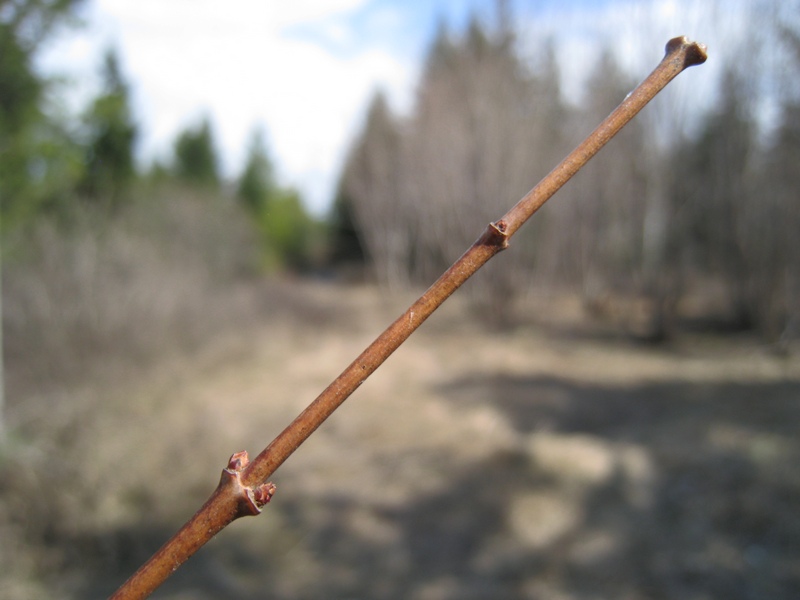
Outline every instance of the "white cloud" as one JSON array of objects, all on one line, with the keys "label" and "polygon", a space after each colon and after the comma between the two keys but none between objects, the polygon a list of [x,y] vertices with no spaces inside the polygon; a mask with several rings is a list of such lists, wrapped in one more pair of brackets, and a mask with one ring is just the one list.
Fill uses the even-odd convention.
[{"label": "white cloud", "polygon": [[[357,33],[348,27],[348,15],[364,6],[367,0],[295,0],[285,3],[245,0],[226,2],[219,0],[100,0],[89,6],[87,30],[66,37],[42,60],[47,70],[71,72],[81,82],[80,102],[90,96],[88,81],[94,81],[101,50],[111,44],[119,50],[125,72],[132,83],[134,107],[143,129],[140,152],[144,159],[168,156],[176,133],[205,114],[211,117],[227,176],[235,176],[242,164],[249,134],[254,126],[264,126],[278,171],[285,183],[299,187],[314,212],[321,213],[330,199],[340,161],[372,90],[379,84],[391,95],[402,97],[411,86],[415,68],[412,58],[389,54],[387,50],[358,43]],[[329,38],[351,46],[347,56],[337,56],[315,40],[291,35],[292,28],[310,24],[325,31]]]}]

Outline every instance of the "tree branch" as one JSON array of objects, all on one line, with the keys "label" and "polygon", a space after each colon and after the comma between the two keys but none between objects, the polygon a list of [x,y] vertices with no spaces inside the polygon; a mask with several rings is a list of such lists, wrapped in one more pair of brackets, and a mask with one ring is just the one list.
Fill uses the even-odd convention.
[{"label": "tree branch", "polygon": [[228,524],[239,517],[258,514],[274,493],[276,487],[267,481],[274,471],[457,289],[497,253],[505,249],[511,236],[557,191],[664,87],[685,68],[702,63],[706,60],[706,47],[678,36],[667,43],[665,56],[656,68],[592,133],[501,219],[489,224],[478,240],[404,313],[395,321],[312,402],[309,406],[249,464],[246,451],[234,454],[222,475],[219,486],[197,513],[111,597],[118,600],[147,597],[188,558]]}]

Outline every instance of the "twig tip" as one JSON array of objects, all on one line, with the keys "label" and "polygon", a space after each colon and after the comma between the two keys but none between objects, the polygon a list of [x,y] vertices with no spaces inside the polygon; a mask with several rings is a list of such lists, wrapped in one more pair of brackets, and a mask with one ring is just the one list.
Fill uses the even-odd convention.
[{"label": "twig tip", "polygon": [[665,50],[667,56],[677,52],[681,52],[683,56],[683,68],[686,68],[702,64],[707,60],[707,45],[696,42],[692,42],[685,36],[678,36],[668,41]]}]

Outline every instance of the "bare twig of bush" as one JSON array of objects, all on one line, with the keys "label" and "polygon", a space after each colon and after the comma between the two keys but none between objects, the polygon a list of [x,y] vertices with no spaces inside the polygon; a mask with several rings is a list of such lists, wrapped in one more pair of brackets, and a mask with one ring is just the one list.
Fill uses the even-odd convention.
[{"label": "bare twig of bush", "polygon": [[236,318],[240,307],[231,307],[230,290],[250,272],[256,272],[256,262],[247,263],[257,244],[243,215],[237,214],[235,207],[175,188],[152,190],[152,197],[133,204],[113,215],[102,215],[79,205],[61,220],[45,219],[20,232],[6,245],[15,256],[6,269],[6,304],[4,312],[7,360],[14,375],[12,383],[16,391],[51,385],[60,386],[87,373],[88,369],[106,369],[112,356],[128,366],[145,363],[160,352],[175,350],[175,346],[196,347],[212,327],[218,336],[220,327]]},{"label": "bare twig of bush", "polygon": [[223,528],[239,517],[259,514],[274,492],[276,487],[267,480],[278,467],[459,287],[495,255],[506,248],[512,235],[667,84],[687,67],[703,63],[706,59],[706,46],[690,42],[684,36],[668,41],[665,57],[652,73],[575,149],[537,185],[500,219],[489,224],[477,241],[404,313],[393,323],[353,362],[280,434],[250,463],[246,452],[235,452],[224,470],[218,487],[197,513],[111,597],[116,599],[145,598],[161,585],[177,568]]}]

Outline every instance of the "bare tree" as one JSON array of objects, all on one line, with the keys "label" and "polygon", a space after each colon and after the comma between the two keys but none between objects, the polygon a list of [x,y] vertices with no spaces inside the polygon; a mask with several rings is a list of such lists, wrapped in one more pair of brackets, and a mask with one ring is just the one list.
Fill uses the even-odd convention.
[{"label": "bare tree", "polygon": [[[522,64],[515,51],[513,34],[505,28],[489,34],[477,20],[473,19],[462,41],[454,44],[442,29],[432,48],[420,86],[416,109],[410,124],[405,147],[408,184],[404,190],[417,218],[414,224],[420,250],[414,265],[414,276],[427,279],[456,257],[460,249],[490,217],[504,197],[524,194],[531,177],[542,176],[545,165],[554,163],[553,155],[563,150],[560,139],[561,107],[557,70],[552,59],[544,62],[551,69],[533,73]],[[526,238],[519,242],[520,249],[513,258],[505,256],[494,271],[483,276],[492,280],[475,284],[471,295],[488,316],[509,314],[506,309],[515,296],[527,289],[529,277],[520,277],[523,263],[530,274],[533,244]],[[491,289],[504,289],[505,293],[481,298],[488,282]]]},{"label": "bare tree", "polygon": [[797,199],[800,186],[800,173],[797,168],[800,163],[800,87],[797,82],[800,71],[800,25],[795,12],[792,18],[776,19],[776,28],[787,48],[784,68],[787,75],[784,85],[780,119],[771,145],[767,152],[762,178],[758,183],[758,199],[759,213],[749,228],[753,244],[762,244],[757,264],[752,265],[755,278],[754,287],[759,293],[759,309],[764,327],[776,338],[786,341],[800,337],[800,239],[797,234],[800,229],[800,204]]},{"label": "bare tree", "polygon": [[408,214],[400,193],[401,168],[399,164],[401,137],[398,123],[392,115],[384,95],[377,93],[369,108],[363,132],[354,145],[346,165],[341,185],[343,197],[352,203],[352,209],[375,270],[382,282],[392,287],[407,285],[412,231],[408,224]]},{"label": "bare tree", "polygon": [[720,105],[708,117],[697,139],[676,148],[674,189],[682,215],[680,248],[683,254],[684,268],[697,270],[707,276],[712,273],[726,285],[731,303],[732,325],[741,328],[751,327],[757,322],[751,266],[768,241],[764,240],[754,248],[751,228],[765,207],[752,200],[757,155],[754,133],[754,122],[741,91],[743,87],[735,70],[728,68],[723,79]]},{"label": "bare tree", "polygon": [[[715,93],[709,86],[702,94],[686,94],[668,104],[661,103],[611,143],[611,148],[564,190],[563,202],[545,209],[529,233],[515,241],[517,252],[500,257],[494,270],[479,274],[468,293],[485,316],[511,318],[513,301],[534,286],[541,290],[565,285],[580,292],[587,308],[612,311],[637,336],[657,340],[668,334],[682,298],[709,293],[708,277],[723,285],[730,303],[723,316],[732,324],[782,332],[791,324],[798,302],[794,224],[796,178],[792,161],[795,151],[798,86],[782,73],[796,72],[800,58],[797,16],[774,0],[737,4],[740,13],[763,26],[753,38],[741,27],[742,18],[727,13],[719,2],[693,6],[682,17],[715,28],[719,38],[735,43],[739,35],[754,40],[752,55],[723,69],[717,94],[720,101],[704,112],[692,104]],[[537,43],[533,61],[522,60],[505,3],[499,1],[497,23],[493,29],[473,18],[463,35],[454,36],[442,25],[424,63],[413,112],[401,122],[390,114],[384,100],[373,102],[363,135],[356,145],[343,180],[367,251],[385,283],[396,286],[414,282],[427,283],[452,261],[498,208],[497,199],[524,194],[527,180],[541,176],[585,129],[604,116],[629,92],[638,76],[636,58],[607,50],[587,84],[584,105],[567,108],[559,90],[562,69],[549,42]],[[633,9],[625,37],[636,40],[665,28],[653,1]],[[763,108],[782,98],[781,119],[768,146]],[[781,40],[782,52],[774,51],[776,35]],[[505,290],[487,296],[485,290]]]},{"label": "bare tree", "polygon": [[[629,282],[641,262],[643,209],[642,204],[644,167],[641,157],[643,142],[641,129],[634,124],[610,143],[609,151],[575,178],[567,201],[561,204],[558,216],[560,237],[557,241],[559,252],[553,252],[570,258],[561,260],[559,271],[572,282],[580,284],[585,302],[590,303],[617,287],[630,287]],[[596,75],[588,82],[587,101],[576,121],[580,129],[608,113],[630,89],[628,78],[623,74],[611,52],[603,52],[595,71]]]}]

